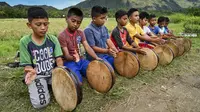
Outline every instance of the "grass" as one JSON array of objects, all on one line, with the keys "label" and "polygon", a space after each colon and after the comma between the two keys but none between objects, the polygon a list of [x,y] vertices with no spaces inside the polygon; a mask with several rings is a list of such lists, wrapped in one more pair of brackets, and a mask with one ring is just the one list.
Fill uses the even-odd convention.
[{"label": "grass", "polygon": [[[54,98],[55,97],[51,97],[51,101],[50,105],[46,108],[41,110],[37,110],[32,107],[29,99],[27,87],[21,82],[23,72],[23,68],[16,68],[12,69],[4,67],[3,65],[8,62],[13,61],[12,57],[13,57],[18,49],[19,39],[24,35],[31,33],[31,30],[26,27],[26,19],[2,19],[0,22],[0,54],[0,63],[1,68],[0,77],[0,112],[33,112],[37,111],[54,112],[59,112],[59,107]],[[140,70],[139,74],[135,78],[129,79],[117,75],[116,83],[112,89],[106,94],[99,94],[90,88],[86,80],[84,80],[83,93],[83,99],[81,104],[77,106],[75,112],[90,112],[103,111],[105,105],[122,100],[131,94],[131,91],[137,90],[143,85],[150,84],[154,84],[161,83],[161,77],[170,77],[178,74],[182,71],[187,72],[188,69],[183,70],[186,66],[190,66],[191,70],[193,64],[198,64],[198,59],[200,59],[200,38],[191,38],[193,43],[192,48],[190,52],[184,55],[173,60],[171,64],[167,66],[159,66],[153,71],[148,71]],[[56,35],[63,30],[66,26],[65,19],[50,19],[49,33]],[[175,24],[170,24],[169,28],[173,29],[176,34],[183,31],[182,22]],[[111,18],[110,17],[106,25],[110,33],[116,25],[115,19]],[[90,19],[84,19],[80,28],[82,30],[90,23]]]}]

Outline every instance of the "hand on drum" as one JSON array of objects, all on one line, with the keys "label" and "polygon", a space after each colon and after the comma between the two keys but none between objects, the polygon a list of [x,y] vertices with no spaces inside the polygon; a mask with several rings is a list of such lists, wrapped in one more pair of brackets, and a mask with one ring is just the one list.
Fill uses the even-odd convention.
[{"label": "hand on drum", "polygon": [[132,47],[136,48],[140,47],[134,42],[130,45],[132,45]]},{"label": "hand on drum", "polygon": [[117,56],[117,52],[110,48],[108,50],[108,54],[113,55],[111,56],[115,57]]},{"label": "hand on drum", "polygon": [[165,42],[165,40],[163,39],[158,38],[154,40],[155,43],[160,44],[164,44]]},{"label": "hand on drum", "polygon": [[79,62],[80,61],[80,57],[77,51],[75,50],[73,55],[75,59],[75,62]]},{"label": "hand on drum", "polygon": [[140,54],[146,55],[146,52],[141,50],[141,48],[136,48],[136,52]]},{"label": "hand on drum", "polygon": [[36,70],[34,69],[25,69],[26,76],[25,77],[25,82],[27,85],[31,84],[32,81],[35,80],[36,76]]},{"label": "hand on drum", "polygon": [[104,60],[98,57],[94,58],[97,60],[101,60],[99,61]]}]

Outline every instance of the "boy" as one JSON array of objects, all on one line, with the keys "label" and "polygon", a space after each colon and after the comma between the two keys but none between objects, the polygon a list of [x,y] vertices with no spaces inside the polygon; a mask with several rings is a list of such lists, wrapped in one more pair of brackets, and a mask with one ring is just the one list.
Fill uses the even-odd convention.
[{"label": "boy", "polygon": [[[104,25],[105,22],[107,18],[107,8],[106,8],[99,6],[94,6],[91,11],[92,21],[90,25],[84,30],[86,37],[87,40],[89,44],[97,54],[97,55],[105,61],[108,61],[114,68],[114,58],[112,57],[115,57],[118,51],[115,47],[111,40],[109,38],[108,30]],[[92,57],[88,55],[87,54],[87,59],[92,60]]]},{"label": "boy", "polygon": [[136,43],[138,46],[140,42],[143,41],[150,42],[154,42],[159,44],[164,43],[164,40],[158,38],[154,38],[156,39],[150,37],[146,34],[144,32],[141,27],[137,24],[139,20],[139,13],[137,9],[133,8],[132,8],[128,11],[129,23],[124,27],[126,27],[131,37]]},{"label": "boy", "polygon": [[165,17],[164,16],[160,16],[158,19],[158,26],[160,30],[161,34],[167,34],[167,32],[165,28]]},{"label": "boy", "polygon": [[76,8],[72,8],[70,9],[69,10],[66,19],[67,25],[68,25],[66,29],[62,32],[59,35],[59,41],[61,45],[62,50],[64,55],[64,66],[65,66],[74,72],[77,76],[78,76],[81,86],[83,82],[82,75],[85,76],[86,76],[86,70],[88,66],[89,62],[88,60],[84,59],[81,57],[80,44],[82,43],[88,54],[92,56],[95,59],[100,59],[94,52],[88,44],[85,37],[83,32],[81,30],[77,30],[80,26],[83,19],[83,13],[80,9]]},{"label": "boy", "polygon": [[51,84],[51,70],[56,66],[63,66],[63,62],[61,56],[62,56],[62,52],[60,48],[60,45],[56,37],[48,35],[46,33],[48,29],[48,24],[49,24],[47,12],[42,8],[38,7],[32,7],[28,9],[28,21],[27,26],[34,32],[30,35],[24,36],[20,41],[20,65],[24,67],[25,75],[25,83],[27,84],[29,92],[31,102],[34,108],[41,108],[47,106],[50,101],[50,97],[48,88],[47,84]]},{"label": "boy", "polygon": [[[146,53],[139,49],[139,48],[134,42],[129,35],[129,34],[126,28],[123,27],[127,24],[128,20],[127,12],[123,10],[120,10],[115,13],[115,18],[117,23],[117,27],[112,31],[111,37],[110,37],[116,48],[119,50],[124,49],[122,50],[127,50],[132,52],[136,52],[144,54]],[[135,47],[137,48],[134,48]]]},{"label": "boy", "polygon": [[156,38],[157,36],[152,32],[151,31],[147,26],[146,26],[148,22],[149,14],[146,12],[141,12],[139,15],[139,24],[142,29],[143,29],[144,33],[151,37],[152,37]]},{"label": "boy", "polygon": [[160,30],[162,38],[165,39],[169,38],[173,35],[169,34],[168,34],[167,30],[165,28],[165,18],[166,17],[162,16],[158,18],[158,26]]},{"label": "boy", "polygon": [[183,38],[180,36],[176,36],[172,33],[174,32],[168,28],[168,23],[169,25],[170,19],[167,17],[165,17],[165,22],[164,27],[166,31],[166,35],[169,36],[176,38]]},{"label": "boy", "polygon": [[161,32],[158,26],[155,26],[157,22],[156,16],[154,14],[150,14],[152,15],[149,15],[149,20],[148,18],[149,26],[148,28],[152,31],[150,32],[152,32],[157,35],[161,35]]},{"label": "boy", "polygon": [[172,31],[168,29],[168,25],[170,21],[168,17],[165,17],[165,22],[164,26],[166,30],[166,32],[172,34]]}]

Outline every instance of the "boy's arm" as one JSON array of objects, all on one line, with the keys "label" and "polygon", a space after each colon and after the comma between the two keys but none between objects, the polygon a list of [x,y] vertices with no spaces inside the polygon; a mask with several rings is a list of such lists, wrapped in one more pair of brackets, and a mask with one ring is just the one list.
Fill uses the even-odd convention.
[{"label": "boy's arm", "polygon": [[95,52],[93,50],[89,45],[86,40],[82,42],[84,47],[89,55],[93,57],[95,59],[99,59]]},{"label": "boy's arm", "polygon": [[54,41],[55,46],[54,55],[56,59],[56,65],[59,66],[63,66],[63,61],[61,57],[63,55],[60,44],[57,37],[56,38],[55,36]]},{"label": "boy's arm", "polygon": [[136,34],[135,37],[141,40],[145,41],[158,43],[158,44],[166,42],[162,39],[158,38],[152,38],[150,37],[146,34],[142,35],[142,36],[138,34]]},{"label": "boy's arm", "polygon": [[62,47],[61,50],[62,48],[63,55],[65,60],[70,61],[75,61],[75,57],[70,55],[67,47]]},{"label": "boy's arm", "polygon": [[118,51],[113,43],[110,39],[106,39],[108,40],[106,41],[109,48],[111,48],[113,51],[117,53]]},{"label": "boy's arm", "polygon": [[71,61],[75,61],[75,57],[74,57],[70,55],[68,50],[67,43],[65,40],[65,37],[60,34],[58,38],[59,42],[61,46],[61,49],[65,60]]},{"label": "boy's arm", "polygon": [[25,82],[26,84],[30,84],[36,77],[36,71],[32,66],[31,55],[30,55],[26,46],[28,45],[25,44],[25,40],[21,39],[20,42],[20,66],[23,66],[24,68],[25,78]]},{"label": "boy's arm", "polygon": [[88,27],[88,29],[85,29],[84,32],[85,35],[88,43],[93,50],[98,53],[108,54],[106,53],[108,53],[108,49],[101,48],[96,46],[95,43],[94,35],[93,34],[92,29],[91,31]]},{"label": "boy's arm", "polygon": [[107,38],[106,42],[109,48],[114,54],[118,52],[118,51],[113,43],[110,39],[108,31],[108,30],[105,26],[107,37]]},{"label": "boy's arm", "polygon": [[109,50],[110,49],[106,49],[95,46],[91,46],[91,47],[95,52],[99,53],[108,54]]},{"label": "boy's arm", "polygon": [[31,84],[34,79],[35,81],[36,76],[37,76],[35,68],[34,70],[32,66],[26,66],[24,67],[25,77],[25,82],[27,85]]},{"label": "boy's arm", "polygon": [[127,33],[126,38],[126,39],[130,46],[131,45],[133,44],[135,47],[136,44],[132,38],[131,38],[129,33],[127,29],[125,29]]},{"label": "boy's arm", "polygon": [[112,36],[115,41],[117,45],[121,50],[124,45],[123,44],[118,30],[114,29],[111,35],[111,38]]},{"label": "boy's arm", "polygon": [[59,58],[56,58],[56,63],[58,67],[64,66],[63,65],[63,61],[61,57],[57,57]]}]

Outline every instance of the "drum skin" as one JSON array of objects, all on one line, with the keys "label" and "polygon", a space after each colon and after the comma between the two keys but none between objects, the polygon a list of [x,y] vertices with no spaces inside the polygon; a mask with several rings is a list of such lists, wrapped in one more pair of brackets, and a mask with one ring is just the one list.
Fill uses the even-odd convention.
[{"label": "drum skin", "polygon": [[102,62],[107,66],[111,73],[112,77],[112,85],[110,89],[114,86],[116,80],[116,76],[113,68],[109,63],[105,61],[100,61]]},{"label": "drum skin", "polygon": [[135,77],[138,74],[140,67],[138,60],[134,54],[130,52],[126,51],[121,51],[123,52],[120,52],[116,55],[118,56],[114,58],[114,65],[117,72],[122,76],[129,78]]},{"label": "drum skin", "polygon": [[177,40],[171,39],[173,40],[169,40],[174,43],[175,43],[179,50],[177,51],[179,51],[177,56],[179,56],[183,55],[184,51],[184,49],[183,40]]},{"label": "drum skin", "polygon": [[179,38],[176,40],[184,42],[183,43],[184,48],[184,52],[188,52],[191,48],[191,44],[189,39],[183,38]]},{"label": "drum skin", "polygon": [[104,61],[94,60],[95,61],[91,61],[88,66],[87,71],[87,79],[91,87],[97,91],[101,93],[107,93],[112,87],[114,83],[115,82],[113,82],[115,78],[113,78],[114,71],[111,72],[109,68],[107,67],[111,65],[106,65]]},{"label": "drum skin", "polygon": [[166,45],[172,50],[174,57],[174,58],[178,56],[179,50],[178,46],[174,43],[170,41],[168,41],[164,44]]},{"label": "drum skin", "polygon": [[77,78],[70,76],[69,72],[65,70],[66,69],[60,67],[56,67],[52,72],[52,85],[53,93],[55,97],[56,100],[61,107],[66,111],[71,111],[75,109],[79,101],[78,100],[77,86],[79,86],[76,83],[77,80],[73,80]]},{"label": "drum skin", "polygon": [[137,53],[136,55],[140,63],[141,68],[143,68],[145,70],[153,70],[158,66],[158,62],[159,62],[158,58],[155,52],[152,50],[148,48],[142,48],[141,50],[145,51],[146,53],[146,55],[141,54]]},{"label": "drum skin", "polygon": [[173,54],[172,50],[166,45],[158,45],[153,49],[156,54],[158,55],[159,59],[159,64],[162,65],[166,65],[171,63],[174,57]]}]

